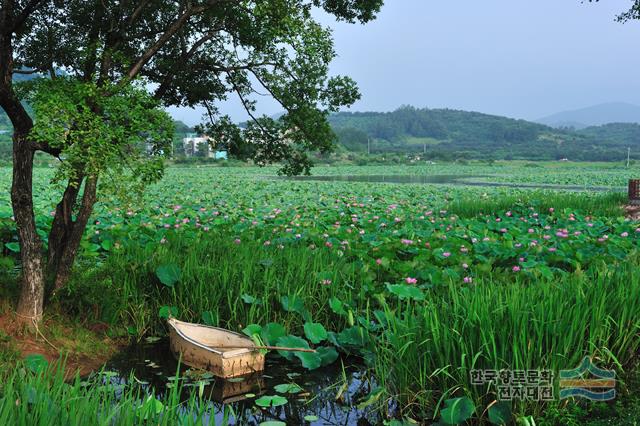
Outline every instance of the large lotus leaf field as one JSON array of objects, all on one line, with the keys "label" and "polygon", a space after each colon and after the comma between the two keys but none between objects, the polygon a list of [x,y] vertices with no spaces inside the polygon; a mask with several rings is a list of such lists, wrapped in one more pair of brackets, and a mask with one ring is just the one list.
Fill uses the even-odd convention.
[{"label": "large lotus leaf field", "polygon": [[[499,163],[493,164],[368,167],[317,167],[315,175],[453,175],[491,182],[532,183],[609,187],[612,191],[582,192],[440,185],[305,181],[282,179],[271,169],[216,167],[169,168],[164,179],[140,196],[105,195],[95,207],[70,284],[55,296],[57,305],[71,316],[112,324],[134,340],[166,334],[164,319],[170,316],[242,332],[270,345],[316,348],[316,353],[273,353],[310,371],[353,358],[372,376],[370,394],[361,404],[385,417],[400,419],[466,420],[489,421],[502,413],[512,419],[537,419],[551,409],[566,409],[566,401],[521,400],[496,404],[498,389],[492,384],[473,384],[471,370],[559,370],[576,368],[586,355],[618,374],[620,395],[629,391],[625,378],[633,372],[640,346],[640,274],[639,270],[640,224],[624,217],[625,194],[617,191],[640,169],[609,165]],[[17,286],[19,248],[9,200],[10,169],[0,169],[0,279]],[[53,174],[49,169],[38,169],[34,178],[38,227],[45,242],[58,194],[47,185]]]}]

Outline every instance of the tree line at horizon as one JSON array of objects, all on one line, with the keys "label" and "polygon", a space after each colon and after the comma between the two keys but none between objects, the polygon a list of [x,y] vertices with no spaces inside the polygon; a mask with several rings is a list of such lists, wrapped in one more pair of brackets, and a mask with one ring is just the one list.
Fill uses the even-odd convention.
[{"label": "tree line at horizon", "polygon": [[[579,161],[617,161],[625,159],[631,147],[631,158],[640,158],[640,127],[639,123],[613,123],[576,130],[572,128],[555,128],[542,124],[475,112],[447,109],[433,109],[404,106],[390,112],[339,112],[330,116],[329,121],[335,133],[338,148],[351,152],[392,153],[425,154],[426,158],[444,160],[464,159],[525,160],[556,160],[564,158]],[[195,129],[176,119],[175,128],[174,157],[184,156],[180,139]],[[11,157],[11,138],[8,132],[0,135],[0,161],[9,161]],[[0,113],[0,131],[10,129],[10,123],[4,114]]]}]

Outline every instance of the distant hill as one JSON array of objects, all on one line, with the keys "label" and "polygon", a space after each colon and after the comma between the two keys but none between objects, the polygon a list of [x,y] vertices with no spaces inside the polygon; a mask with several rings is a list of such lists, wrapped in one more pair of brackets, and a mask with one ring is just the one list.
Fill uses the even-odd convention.
[{"label": "distant hill", "polygon": [[349,151],[366,152],[369,145],[372,152],[425,153],[427,157],[448,159],[455,158],[554,160],[565,158],[582,161],[613,161],[625,158],[627,147],[632,146],[640,148],[640,140],[636,132],[640,126],[621,124],[586,128],[582,130],[557,129],[542,124],[474,112],[445,109],[420,109],[404,106],[392,112],[344,112],[331,115],[329,120],[337,135],[339,144]]},{"label": "distant hill", "polygon": [[585,108],[557,113],[537,120],[536,122],[557,128],[562,127],[572,127],[576,129],[582,129],[591,126],[598,126],[610,123],[640,123],[640,106],[626,103],[606,103]]}]

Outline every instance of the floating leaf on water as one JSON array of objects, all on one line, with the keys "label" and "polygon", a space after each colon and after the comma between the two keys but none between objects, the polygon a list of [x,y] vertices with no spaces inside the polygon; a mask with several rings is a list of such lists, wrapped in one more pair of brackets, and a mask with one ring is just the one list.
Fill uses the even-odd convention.
[{"label": "floating leaf on water", "polygon": [[275,395],[277,396],[263,396],[256,400],[255,399],[255,404],[261,407],[265,408],[281,406],[287,404],[288,400],[284,397]]},{"label": "floating leaf on water", "polygon": [[248,393],[244,395],[246,396],[244,397],[249,398],[254,398],[256,395],[253,393]]},{"label": "floating leaf on water", "polygon": [[286,423],[285,423],[281,421],[264,421],[259,424],[259,426],[286,426]]},{"label": "floating leaf on water", "polygon": [[275,391],[279,393],[285,393],[296,394],[300,393],[303,389],[298,385],[294,383],[290,383],[288,384],[281,384],[274,386]]},{"label": "floating leaf on water", "polygon": [[305,421],[310,422],[318,421],[320,419],[317,416],[313,415],[308,415],[304,417],[304,419]]},{"label": "floating leaf on water", "polygon": [[382,396],[384,393],[384,388],[379,387],[374,389],[366,396],[364,400],[357,405],[357,408],[361,410],[376,403]]}]

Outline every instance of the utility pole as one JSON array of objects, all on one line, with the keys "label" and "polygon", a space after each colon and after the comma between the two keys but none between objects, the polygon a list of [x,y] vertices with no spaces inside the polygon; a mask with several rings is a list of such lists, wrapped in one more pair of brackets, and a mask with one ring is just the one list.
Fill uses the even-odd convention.
[{"label": "utility pole", "polygon": [[631,149],[629,146],[628,151],[627,162],[627,166],[625,167],[629,168],[630,164],[630,153]]},{"label": "utility pole", "polygon": [[370,139],[368,136],[368,139],[367,150],[369,156],[371,152],[370,151]]}]

